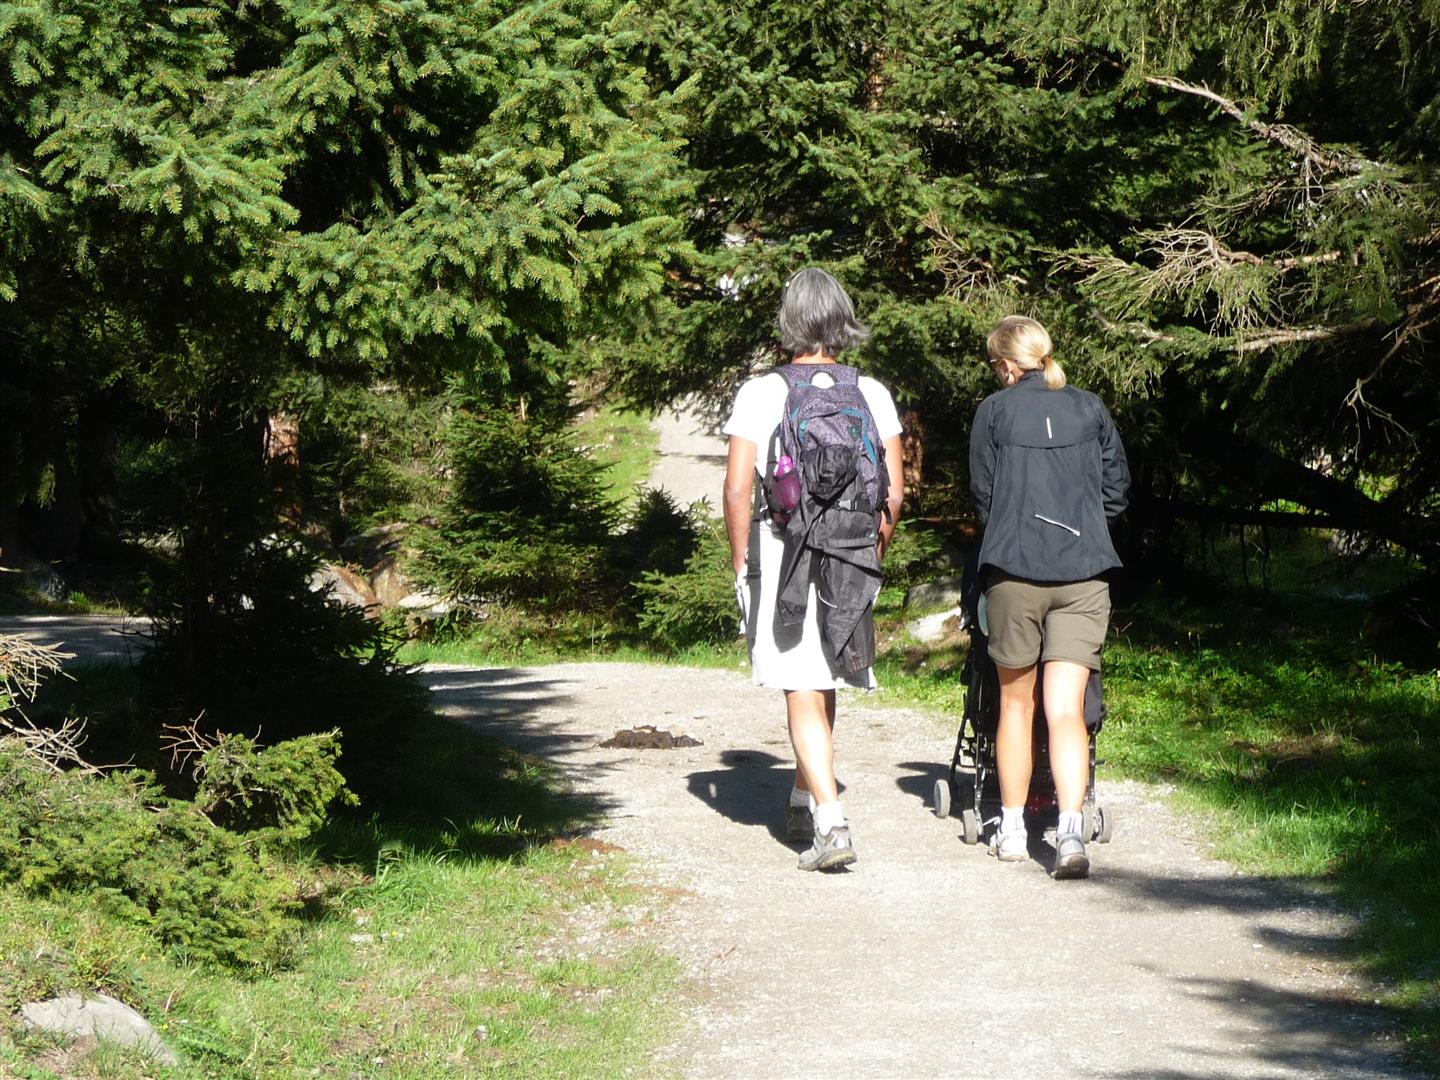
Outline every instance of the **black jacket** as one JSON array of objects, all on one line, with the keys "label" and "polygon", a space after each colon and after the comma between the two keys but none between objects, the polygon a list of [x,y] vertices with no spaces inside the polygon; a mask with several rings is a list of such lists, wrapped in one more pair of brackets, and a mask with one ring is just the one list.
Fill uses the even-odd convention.
[{"label": "black jacket", "polygon": [[1094,394],[1070,387],[1047,391],[1040,371],[1030,371],[1012,386],[988,396],[977,411],[971,434],[970,465],[972,491],[984,532],[979,559],[980,567],[992,566],[1017,577],[1046,582],[1080,582],[1122,565],[1111,541],[1108,524],[1125,509],[1130,477],[1123,446],[1106,407]]}]

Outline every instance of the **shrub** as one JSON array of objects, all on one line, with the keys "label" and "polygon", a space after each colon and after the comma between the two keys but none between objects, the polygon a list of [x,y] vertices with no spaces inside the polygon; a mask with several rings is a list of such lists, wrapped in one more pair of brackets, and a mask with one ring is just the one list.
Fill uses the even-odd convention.
[{"label": "shrub", "polygon": [[452,448],[453,489],[438,529],[425,545],[420,574],[450,595],[529,603],[543,607],[592,608],[612,603],[618,591],[608,572],[607,550],[616,521],[616,505],[605,497],[601,468],[580,451],[562,420],[526,416],[506,408],[473,405],[455,412],[448,441]]},{"label": "shrub", "polygon": [[649,574],[674,575],[683,573],[688,560],[696,550],[704,523],[703,511],[699,508],[681,509],[667,491],[648,487],[638,492],[633,506],[624,518],[621,529],[612,542],[609,558],[613,580],[625,587],[621,605],[632,619],[641,606],[641,597],[635,586]]},{"label": "shrub", "polygon": [[0,818],[0,879],[44,896],[68,892],[87,893],[108,910],[143,926],[182,958],[242,967],[271,967],[285,960],[291,928],[286,916],[293,905],[283,881],[269,871],[256,847],[208,820],[195,804],[166,797],[148,773],[132,770],[98,773],[92,770],[59,771],[28,751],[18,738],[0,738],[0,796],[7,810]]},{"label": "shrub", "polygon": [[154,645],[142,660],[141,671],[153,687],[179,687],[179,715],[202,715],[205,732],[237,732],[272,743],[340,728],[351,752],[345,772],[348,782],[361,792],[370,785],[366,772],[384,768],[424,707],[424,691],[393,658],[398,641],[385,627],[352,608],[341,607],[307,585],[316,560],[297,544],[273,540],[252,544],[241,552],[227,593],[212,595],[208,605],[181,610],[182,617],[157,621]]},{"label": "shrub", "polygon": [[338,799],[353,805],[356,801],[335,763],[340,753],[338,730],[289,740],[262,749],[246,735],[222,735],[200,753],[194,771],[199,784],[194,802],[216,823],[237,832],[255,833],[262,842],[298,843],[318,831],[327,821],[329,807]]},{"label": "shrub", "polygon": [[650,634],[658,645],[677,651],[695,644],[722,643],[735,639],[739,615],[734,593],[728,542],[723,523],[710,520],[701,528],[698,545],[685,564],[684,570],[676,575],[651,571],[635,586],[641,602],[639,626]]}]

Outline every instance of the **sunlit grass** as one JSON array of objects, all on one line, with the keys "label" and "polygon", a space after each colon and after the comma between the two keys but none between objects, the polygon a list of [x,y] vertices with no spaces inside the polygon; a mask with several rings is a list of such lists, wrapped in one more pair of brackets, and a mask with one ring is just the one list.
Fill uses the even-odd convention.
[{"label": "sunlit grass", "polygon": [[656,461],[659,437],[651,427],[649,415],[628,411],[613,405],[604,405],[575,424],[577,440],[586,453],[604,468],[603,477],[607,493],[613,499],[628,501],[639,486],[647,482]]}]

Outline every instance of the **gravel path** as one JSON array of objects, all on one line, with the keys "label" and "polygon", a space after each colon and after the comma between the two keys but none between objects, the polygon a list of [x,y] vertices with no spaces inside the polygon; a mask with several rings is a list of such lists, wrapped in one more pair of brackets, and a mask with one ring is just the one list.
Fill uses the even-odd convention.
[{"label": "gravel path", "polygon": [[[753,689],[744,673],[614,664],[574,664],[532,669],[429,669],[426,676],[441,709],[557,763],[573,784],[605,805],[608,820],[594,835],[634,853],[677,898],[658,927],[661,943],[679,956],[691,976],[685,1032],[656,1065],[692,1078],[867,1077],[1406,1078],[1384,1015],[1339,957],[1355,926],[1312,885],[1252,878],[1204,855],[1204,839],[1146,785],[1099,781],[1101,799],[1119,819],[1114,843],[1091,846],[1097,869],[1089,882],[1054,882],[1048,875],[1051,845],[1036,840],[1030,863],[1002,865],[958,839],[958,820],[935,820],[924,804],[953,747],[953,730],[929,717],[849,696],[840,705],[838,764],[861,858],[852,869],[831,874],[800,874],[780,828],[791,773],[778,693]],[[682,731],[704,745],[673,750],[615,750],[597,745],[620,729],[645,724]]]},{"label": "gravel path", "polygon": [[650,486],[665,489],[683,506],[705,498],[712,514],[718,516],[721,511],[721,493],[728,449],[726,438],[719,434],[719,424],[682,403],[679,408],[663,410],[652,422],[652,428],[659,434],[658,457],[650,478]]}]

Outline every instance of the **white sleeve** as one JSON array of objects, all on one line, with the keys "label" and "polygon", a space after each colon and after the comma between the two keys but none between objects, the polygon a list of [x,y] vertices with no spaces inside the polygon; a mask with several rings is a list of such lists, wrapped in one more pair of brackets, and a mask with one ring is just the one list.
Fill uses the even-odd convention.
[{"label": "white sleeve", "polygon": [[891,394],[881,383],[867,376],[862,376],[859,380],[859,385],[874,418],[878,435],[883,440],[900,435],[903,429]]},{"label": "white sleeve", "polygon": [[768,376],[749,380],[738,391],[731,414],[722,429],[724,435],[744,438],[756,444],[757,448],[763,448],[771,437],[779,420],[779,412],[783,410],[783,388],[777,408],[776,396],[767,385]]}]

